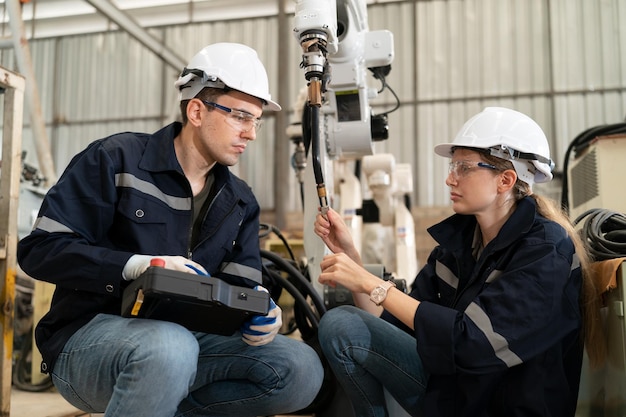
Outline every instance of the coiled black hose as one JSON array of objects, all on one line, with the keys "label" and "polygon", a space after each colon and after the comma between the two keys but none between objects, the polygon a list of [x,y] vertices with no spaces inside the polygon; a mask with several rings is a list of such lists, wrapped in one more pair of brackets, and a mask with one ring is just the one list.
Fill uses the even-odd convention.
[{"label": "coiled black hose", "polygon": [[320,316],[324,314],[326,310],[323,300],[307,278],[296,268],[279,255],[269,251],[261,250],[261,257],[271,261],[283,271],[287,273],[289,277],[296,281],[299,285],[299,290],[304,291],[304,295],[308,295],[311,299],[317,311]]},{"label": "coiled black hose", "polygon": [[[304,409],[293,414],[306,415],[315,414],[328,408],[332,401],[338,389],[338,383],[328,363],[321,350],[317,336],[318,324],[319,320],[326,311],[324,301],[304,274],[287,260],[272,251],[261,250],[261,258],[271,262],[277,271],[267,265],[263,265],[263,272],[269,279],[274,281],[282,288],[287,290],[295,299],[294,312],[298,328],[305,343],[315,350],[321,361],[324,371],[324,379],[321,389],[311,404]],[[311,299],[313,306],[309,305],[307,297]],[[275,228],[271,228],[274,232],[279,233]],[[280,273],[285,273],[287,277],[283,277]]]},{"label": "coiled black hose", "polygon": [[574,225],[579,224],[582,220],[586,218],[581,230],[582,237],[591,255],[595,261],[599,261],[623,257],[626,257],[626,217],[624,214],[605,209],[595,208],[587,211],[578,216],[574,221]]}]

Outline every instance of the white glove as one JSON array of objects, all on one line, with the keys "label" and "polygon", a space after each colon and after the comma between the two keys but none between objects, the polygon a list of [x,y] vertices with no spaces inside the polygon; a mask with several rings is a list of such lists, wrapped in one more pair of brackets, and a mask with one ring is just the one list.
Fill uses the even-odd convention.
[{"label": "white glove", "polygon": [[165,262],[164,268],[202,275],[208,275],[208,273],[203,266],[193,261],[182,256],[155,256],[134,254],[126,263],[122,272],[122,277],[128,281],[133,280],[140,276],[150,265],[151,260],[154,258],[158,258],[164,260]]},{"label": "white glove", "polygon": [[[282,311],[270,297],[270,308],[268,314],[264,316],[258,315],[252,317],[244,323],[241,329],[242,336],[242,340],[250,346],[261,346],[270,343],[278,333],[282,325]],[[261,286],[256,286],[254,290],[268,292],[268,290]]]}]

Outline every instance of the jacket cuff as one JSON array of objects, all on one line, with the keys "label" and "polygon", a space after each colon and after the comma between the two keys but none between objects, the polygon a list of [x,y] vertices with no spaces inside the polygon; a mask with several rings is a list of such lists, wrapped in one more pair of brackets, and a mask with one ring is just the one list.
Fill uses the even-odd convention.
[{"label": "jacket cuff", "polygon": [[456,323],[458,319],[459,312],[452,309],[443,307],[433,303],[424,301],[420,303],[414,318],[414,327],[418,353],[426,370],[433,374],[452,374],[456,372],[455,355],[455,340],[454,336]]}]

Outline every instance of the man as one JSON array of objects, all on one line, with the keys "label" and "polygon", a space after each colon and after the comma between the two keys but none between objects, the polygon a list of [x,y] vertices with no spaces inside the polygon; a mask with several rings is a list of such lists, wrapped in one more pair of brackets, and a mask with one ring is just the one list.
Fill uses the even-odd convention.
[{"label": "man", "polygon": [[239,416],[270,415],[298,411],[312,402],[322,383],[323,370],[317,354],[308,345],[277,334],[281,324],[280,309],[275,303],[260,325],[254,317],[232,336],[192,332],[175,323],[139,318],[121,318],[121,296],[128,283],[146,270],[153,256],[165,259],[165,268],[194,273],[207,273],[231,284],[254,288],[261,283],[261,264],[258,238],[259,206],[249,187],[229,171],[256,135],[264,108],[276,111],[282,109],[270,97],[266,71],[254,50],[241,44],[219,43],[203,48],[183,71],[176,84],[180,92],[182,123],[174,122],[153,134],[122,133],[94,142],[75,157],[44,200],[32,233],[19,243],[18,259],[22,269],[33,277],[56,285],[51,307],[36,327],[36,343],[43,356],[42,371],[50,374],[57,389],[72,405],[89,412],[104,412],[106,417]]}]

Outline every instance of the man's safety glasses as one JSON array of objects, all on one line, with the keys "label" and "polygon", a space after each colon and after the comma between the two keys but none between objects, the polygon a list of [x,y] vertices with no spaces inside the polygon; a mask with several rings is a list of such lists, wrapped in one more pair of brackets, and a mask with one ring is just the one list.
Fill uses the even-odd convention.
[{"label": "man's safety glasses", "polygon": [[262,127],[262,120],[255,117],[251,114],[243,111],[230,108],[213,102],[202,100],[205,105],[213,107],[227,113],[227,117],[226,120],[235,128],[245,133],[253,129],[257,131]]},{"label": "man's safety glasses", "polygon": [[494,170],[499,170],[496,166],[483,162],[467,161],[453,161],[449,163],[449,173],[453,175],[454,178],[461,178],[467,175],[473,170],[477,168],[484,168]]}]

